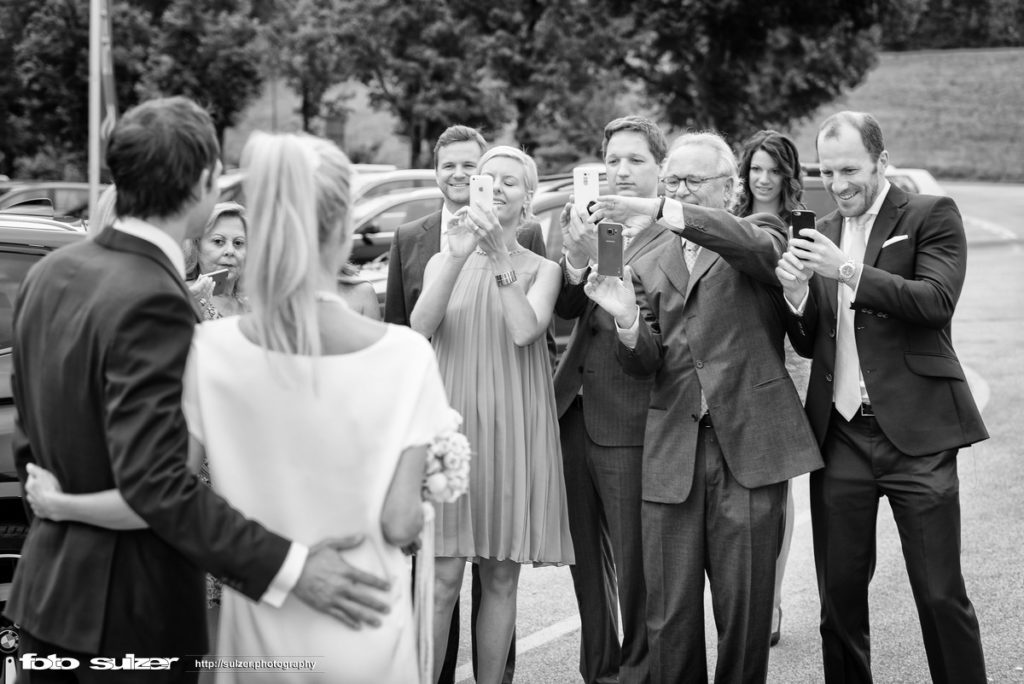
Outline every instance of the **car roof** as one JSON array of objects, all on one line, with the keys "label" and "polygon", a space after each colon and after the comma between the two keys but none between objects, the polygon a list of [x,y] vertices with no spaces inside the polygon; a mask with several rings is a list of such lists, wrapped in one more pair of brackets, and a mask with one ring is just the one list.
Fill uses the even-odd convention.
[{"label": "car roof", "polygon": [[55,249],[66,244],[83,239],[86,235],[84,231],[77,230],[65,224],[35,216],[16,215],[0,213],[0,245],[11,246],[34,246],[49,249]]},{"label": "car roof", "polygon": [[442,194],[439,187],[427,187],[371,198],[353,206],[353,221],[357,224],[365,218],[393,206],[409,201],[424,199],[441,198]]}]

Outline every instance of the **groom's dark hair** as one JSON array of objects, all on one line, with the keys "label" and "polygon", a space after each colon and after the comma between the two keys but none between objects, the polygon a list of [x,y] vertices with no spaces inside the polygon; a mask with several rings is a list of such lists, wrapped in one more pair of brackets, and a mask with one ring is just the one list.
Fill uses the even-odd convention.
[{"label": "groom's dark hair", "polygon": [[107,161],[117,192],[116,203],[117,215],[123,217],[167,217],[179,213],[193,197],[193,189],[203,170],[210,170],[210,183],[219,157],[219,147],[214,126],[210,115],[189,98],[172,97],[147,101],[126,112],[113,131],[107,148]]}]

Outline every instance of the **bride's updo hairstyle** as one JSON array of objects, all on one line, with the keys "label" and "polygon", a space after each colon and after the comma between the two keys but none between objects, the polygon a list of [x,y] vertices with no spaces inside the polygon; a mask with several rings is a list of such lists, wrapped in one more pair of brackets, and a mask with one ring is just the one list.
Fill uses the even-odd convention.
[{"label": "bride's updo hairstyle", "polygon": [[346,259],[351,246],[350,195],[350,163],[345,154],[332,142],[309,135],[257,133],[252,134],[243,151],[244,189],[250,220],[245,276],[258,342],[267,349],[286,353],[317,356],[321,350],[316,299],[322,267],[335,268]]}]

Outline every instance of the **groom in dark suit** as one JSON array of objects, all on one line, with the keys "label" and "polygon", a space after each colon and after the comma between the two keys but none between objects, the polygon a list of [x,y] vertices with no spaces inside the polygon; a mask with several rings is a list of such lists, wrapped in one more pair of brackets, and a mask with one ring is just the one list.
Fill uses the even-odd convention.
[{"label": "groom in dark suit", "polygon": [[866,113],[841,112],[827,119],[818,130],[817,145],[823,182],[839,208],[799,235],[779,264],[778,275],[793,309],[792,343],[798,352],[813,359],[806,409],[827,465],[810,479],[815,559],[821,605],[821,633],[826,683],[871,682],[868,589],[875,562],[875,530],[879,496],[888,497],[899,533],[922,629],[932,682],[973,684],[987,682],[978,620],[966,591],[960,563],[960,507],[956,457],[958,449],[989,437],[951,342],[951,320],[965,279],[967,248],[962,220],[952,199],[906,193],[884,178],[887,156],[878,120]]},{"label": "groom in dark suit", "polygon": [[[488,147],[480,132],[468,126],[452,125],[439,136],[434,148],[434,159],[436,180],[444,198],[442,210],[402,225],[396,229],[389,256],[384,318],[386,322],[409,326],[409,317],[422,291],[424,270],[431,257],[448,247],[446,236],[448,225],[457,210],[469,205],[469,180],[478,171],[478,159]],[[438,684],[451,684],[454,680],[459,644],[459,602],[456,600],[445,660]],[[539,224],[531,223],[521,229],[517,238],[524,247],[542,256],[546,256],[543,235]],[[473,563],[471,629],[474,673],[476,660],[476,618],[480,592],[478,567]],[[503,682],[512,682],[515,663],[515,640],[513,636]]]},{"label": "groom in dark suit", "polygon": [[767,674],[776,560],[781,539],[787,480],[821,466],[821,458],[784,362],[785,318],[776,305],[782,297],[773,270],[785,246],[784,227],[774,215],[758,214],[745,221],[726,212],[736,181],[736,161],[727,144],[714,133],[686,134],[677,140],[665,163],[664,185],[675,197],[659,200],[613,197],[600,200],[594,217],[617,220],[638,214],[653,217],[672,231],[672,241],[635,261],[626,280],[591,275],[585,291],[614,318],[619,339],[618,358],[626,372],[639,378],[655,374],[646,420],[643,454],[643,559],[647,590],[647,620],[652,682],[707,682],[703,602],[705,573],[710,581],[713,608],[719,635],[716,684],[764,682]]},{"label": "groom in dark suit", "polygon": [[106,159],[117,188],[117,222],[94,238],[59,250],[39,262],[26,277],[15,306],[12,387],[18,415],[14,439],[15,462],[24,485],[28,463],[36,463],[55,474],[66,492],[85,493],[116,488],[149,528],[124,531],[45,519],[33,519],[15,575],[5,615],[24,627],[20,653],[80,660],[78,669],[64,670],[25,668],[18,682],[134,682],[144,675],[131,671],[93,671],[88,667],[91,657],[175,658],[166,671],[146,673],[145,682],[195,682],[199,674],[193,658],[207,653],[205,569],[251,599],[281,605],[289,593],[353,626],[376,624],[375,611],[387,610],[375,590],[388,590],[387,582],[349,567],[338,552],[361,542],[356,538],[321,543],[311,549],[284,539],[237,512],[186,468],[188,433],[180,407],[183,372],[198,315],[184,283],[183,239],[200,235],[218,195],[219,149],[211,117],[191,101],[180,97],[147,102],[127,112],[112,133]]}]

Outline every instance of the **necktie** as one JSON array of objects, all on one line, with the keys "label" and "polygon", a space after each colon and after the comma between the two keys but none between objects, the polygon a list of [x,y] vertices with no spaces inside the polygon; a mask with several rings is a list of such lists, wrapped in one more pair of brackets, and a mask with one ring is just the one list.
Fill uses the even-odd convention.
[{"label": "necktie", "polygon": [[[683,248],[684,258],[688,271],[692,274],[696,260],[700,250],[700,246],[683,238]],[[700,412],[701,416],[708,412],[708,406],[705,393],[701,387],[701,392],[700,399],[701,403]]]},{"label": "necktie", "polygon": [[[834,399],[835,407],[849,422],[860,407],[862,400],[860,385],[860,368],[855,335],[854,318],[855,312],[851,307],[854,291],[845,284],[839,283],[839,308],[837,328]],[[868,214],[848,219],[846,229],[848,233],[845,246],[845,252],[848,258],[858,263],[863,263],[866,245],[866,233],[865,228]]]}]

